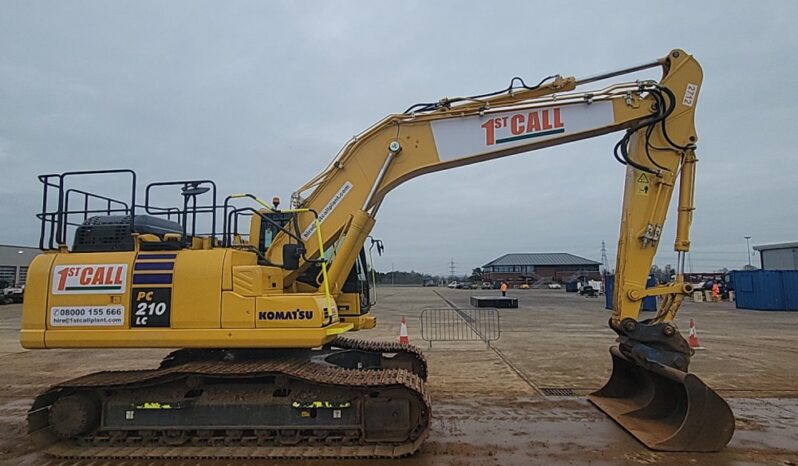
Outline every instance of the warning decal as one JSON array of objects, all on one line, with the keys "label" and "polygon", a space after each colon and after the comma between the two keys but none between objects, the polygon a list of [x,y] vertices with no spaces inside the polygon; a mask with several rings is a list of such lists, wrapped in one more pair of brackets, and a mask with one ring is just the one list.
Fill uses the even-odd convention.
[{"label": "warning decal", "polygon": [[650,189],[650,180],[648,175],[644,173],[640,173],[636,180],[636,194],[645,196],[649,195]]}]

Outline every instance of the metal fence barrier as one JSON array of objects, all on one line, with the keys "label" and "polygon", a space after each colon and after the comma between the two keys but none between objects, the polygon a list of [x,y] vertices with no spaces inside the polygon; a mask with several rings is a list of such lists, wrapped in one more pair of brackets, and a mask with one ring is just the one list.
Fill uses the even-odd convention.
[{"label": "metal fence barrier", "polygon": [[469,341],[484,341],[490,347],[490,342],[498,340],[501,335],[499,312],[495,309],[484,308],[472,309],[439,308],[437,309],[424,309],[421,314],[421,329],[422,339],[428,342],[430,347],[434,341],[442,342]]}]

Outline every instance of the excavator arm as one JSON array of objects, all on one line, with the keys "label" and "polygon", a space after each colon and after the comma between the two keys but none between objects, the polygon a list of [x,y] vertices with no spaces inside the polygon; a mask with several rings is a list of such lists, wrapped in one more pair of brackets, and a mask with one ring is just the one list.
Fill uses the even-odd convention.
[{"label": "excavator arm", "polygon": [[[690,246],[689,232],[692,220],[697,138],[694,119],[703,77],[699,62],[682,50],[672,50],[666,57],[642,65],[585,78],[553,76],[532,87],[515,78],[507,90],[480,96],[447,99],[414,106],[402,114],[390,115],[348,142],[331,164],[292,195],[293,207],[310,210],[297,215],[305,257],[330,259],[326,286],[334,296],[338,294],[375,222],[375,217],[386,195],[395,187],[419,175],[440,171],[622,131],[623,135],[614,148],[615,159],[627,166],[626,171],[615,280],[614,306],[609,325],[619,336],[619,345],[611,349],[614,366],[613,375],[605,387],[591,395],[591,401],[649,447],[654,449],[707,451],[723,448],[733,433],[734,418],[726,402],[688,371],[692,351],[672,323],[684,297],[693,290],[683,279],[685,256]],[[678,188],[676,230],[677,273],[674,282],[646,289],[647,278],[658,248],[673,193]],[[613,84],[597,90],[581,91],[588,84],[655,67],[663,69],[660,81],[635,81]],[[639,320],[641,301],[648,296],[659,296],[661,305],[654,319]],[[267,259],[281,264],[282,247],[293,238],[281,233],[268,250]],[[284,285],[290,287],[308,265],[307,261],[286,275]],[[323,242],[309,241],[319,224],[324,231]],[[319,273],[317,284],[321,288],[324,277]]]},{"label": "excavator arm", "polygon": [[[679,210],[676,249],[681,257],[689,248],[689,229],[692,213],[696,134],[693,120],[703,72],[695,58],[676,49],[666,57],[643,65],[586,78],[553,76],[536,86],[516,85],[493,95],[448,99],[413,107],[404,113],[389,116],[349,141],[328,167],[292,195],[293,208],[308,209],[296,215],[305,258],[319,259],[321,246],[314,238],[317,217],[323,231],[323,247],[330,265],[328,280],[333,295],[339,293],[365,240],[370,233],[382,201],[393,188],[417,176],[617,132],[626,132],[615,148],[616,158],[627,166],[617,268],[617,282],[613,328],[626,318],[637,319],[642,298],[654,294],[669,296],[659,321],[671,321],[675,316],[681,296],[690,291],[677,276],[677,284],[646,290],[645,283],[654,258],[674,187],[680,182]],[[599,90],[577,92],[577,87],[656,66],[664,70],[661,81],[637,81],[614,84]],[[273,263],[283,263],[283,246],[297,239],[283,232],[277,235],[265,255]],[[290,287],[312,262],[301,260],[299,269],[285,273],[284,287]]]}]

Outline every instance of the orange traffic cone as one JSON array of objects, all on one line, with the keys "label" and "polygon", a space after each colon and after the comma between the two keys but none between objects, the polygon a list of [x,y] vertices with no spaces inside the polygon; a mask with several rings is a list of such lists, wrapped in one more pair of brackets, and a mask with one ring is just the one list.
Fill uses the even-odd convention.
[{"label": "orange traffic cone", "polygon": [[402,344],[409,344],[409,340],[406,322],[405,316],[402,316],[400,326],[399,343]]},{"label": "orange traffic cone", "polygon": [[691,317],[689,324],[688,342],[689,346],[693,349],[705,349],[700,343],[697,334],[694,321]]}]

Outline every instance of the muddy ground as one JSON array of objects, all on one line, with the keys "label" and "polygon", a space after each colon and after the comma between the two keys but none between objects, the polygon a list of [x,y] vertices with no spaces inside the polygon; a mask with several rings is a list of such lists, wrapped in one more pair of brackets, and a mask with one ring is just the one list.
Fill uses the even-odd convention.
[{"label": "muddy ground", "polygon": [[[360,338],[396,340],[401,316],[407,316],[411,342],[425,348],[431,369],[427,387],[434,403],[433,426],[429,439],[418,454],[408,459],[387,461],[262,461],[261,464],[411,465],[646,464],[745,465],[749,464],[798,465],[798,313],[743,311],[728,303],[685,303],[676,322],[686,335],[689,318],[695,319],[701,344],[706,347],[695,355],[691,369],[729,401],[737,417],[736,432],[727,449],[715,454],[674,454],[649,451],[586,401],[584,395],[600,387],[609,376],[611,365],[607,349],[615,337],[607,327],[608,312],[603,309],[603,299],[584,298],[558,290],[510,290],[509,295],[519,298],[520,309],[501,311],[501,338],[489,348],[483,341],[428,344],[421,339],[420,314],[426,308],[447,308],[447,301],[467,308],[470,295],[497,294],[493,291],[480,291],[398,287],[379,289],[378,329],[355,335]],[[155,367],[167,350],[67,350],[25,351],[17,344],[21,305],[0,306],[0,464],[75,464],[47,459],[30,444],[25,435],[25,413],[35,394],[58,381],[101,370]],[[252,461],[155,461],[85,462],[76,464],[177,465],[182,464],[256,464]],[[550,389],[564,389],[567,396],[550,396]]]}]

